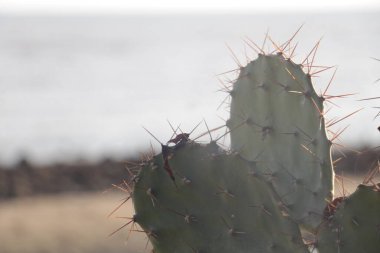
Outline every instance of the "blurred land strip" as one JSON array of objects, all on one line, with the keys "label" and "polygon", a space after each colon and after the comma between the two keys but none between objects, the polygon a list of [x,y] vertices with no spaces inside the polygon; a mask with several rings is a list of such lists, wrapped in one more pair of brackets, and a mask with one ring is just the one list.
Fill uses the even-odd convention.
[{"label": "blurred land strip", "polygon": [[[20,161],[17,166],[10,168],[0,167],[0,200],[37,195],[71,192],[80,192],[103,191],[112,187],[112,184],[118,184],[128,177],[128,173],[126,169],[126,163],[122,161],[113,161],[108,159],[96,164],[86,163],[52,165],[43,167],[34,167],[25,160]],[[361,148],[360,151],[354,151],[334,152],[333,158],[335,167],[335,171],[338,175],[363,177],[367,172],[377,166],[380,158],[380,149]]]},{"label": "blurred land strip", "polygon": [[0,200],[10,199],[11,198],[45,194],[51,194],[67,192],[78,192],[101,191],[107,190],[114,184],[121,183],[128,175],[124,162],[120,161],[105,160],[102,162],[95,164],[81,162],[76,164],[64,164],[41,167],[34,167],[25,160],[21,160],[18,165],[11,168],[0,168]]}]

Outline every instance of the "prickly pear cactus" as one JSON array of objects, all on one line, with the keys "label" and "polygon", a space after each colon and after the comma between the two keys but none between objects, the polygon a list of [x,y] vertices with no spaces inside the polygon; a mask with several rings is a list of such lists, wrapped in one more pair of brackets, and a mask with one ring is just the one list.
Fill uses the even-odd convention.
[{"label": "prickly pear cactus", "polygon": [[[149,161],[145,162],[135,180],[133,195],[133,201],[136,213],[134,220],[143,228],[152,243],[156,253],[178,253],[211,252],[217,253],[246,252],[269,252],[287,253],[308,252],[302,241],[298,226],[282,213],[269,185],[252,174],[252,166],[237,155],[227,154],[214,143],[203,145],[189,142],[170,149],[170,156],[166,151],[165,158],[170,157],[166,162],[161,153],[155,156]],[[169,166],[175,178],[175,182],[171,178],[164,166]]]},{"label": "prickly pear cactus", "polygon": [[320,222],[327,201],[331,201],[333,188],[333,172],[330,155],[331,144],[326,135],[323,113],[323,98],[318,96],[313,88],[310,75],[304,73],[301,67],[290,60],[284,58],[282,54],[268,55],[259,54],[258,58],[240,69],[240,73],[230,92],[231,98],[231,113],[227,125],[231,132],[231,143],[232,149],[244,158],[255,164],[254,170],[257,174],[265,177],[275,190],[292,218],[307,227],[316,227]]},{"label": "prickly pear cactus", "polygon": [[370,186],[360,185],[354,193],[336,206],[333,214],[321,225],[316,246],[320,253],[355,253],[359,252],[372,253],[376,253],[380,252],[380,183],[376,186]]}]

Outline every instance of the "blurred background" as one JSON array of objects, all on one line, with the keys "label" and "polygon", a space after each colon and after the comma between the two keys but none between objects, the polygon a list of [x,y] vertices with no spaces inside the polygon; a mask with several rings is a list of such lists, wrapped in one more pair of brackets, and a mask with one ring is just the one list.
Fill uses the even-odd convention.
[{"label": "blurred background", "polygon": [[[340,136],[334,148],[334,159],[342,157],[336,165],[336,172],[344,178],[345,189],[337,190],[338,194],[352,190],[367,171],[377,165],[380,117],[376,117],[379,110],[380,101],[371,98],[379,96],[380,74],[380,2],[373,0],[336,2],[324,0],[308,3],[299,0],[254,2],[241,0],[212,2],[203,0],[183,1],[166,0],[162,1],[144,0],[136,2],[117,0],[52,0],[48,1],[26,0],[0,0],[0,253],[79,252],[83,253],[118,252],[148,252],[147,239],[139,232],[130,233],[130,226],[111,236],[107,236],[129,221],[119,217],[129,217],[134,213],[130,204],[123,205],[112,217],[106,218],[126,197],[125,193],[113,187],[128,179],[125,161],[138,161],[143,154],[152,148],[159,153],[159,144],[142,127],[148,128],[161,142],[166,142],[173,133],[168,122],[188,133],[201,121],[205,120],[210,128],[219,127],[228,117],[227,105],[221,104],[225,97],[218,79],[225,81],[234,75],[217,75],[237,68],[234,54],[243,64],[256,57],[254,52],[242,42],[247,36],[261,45],[268,31],[273,40],[280,43],[288,40],[299,27],[304,25],[294,42],[299,42],[294,61],[301,62],[318,41],[322,38],[315,60],[316,65],[339,66],[328,95],[355,94],[344,98],[336,99],[327,115],[329,119],[336,120],[361,110],[332,127],[337,132],[349,126]],[[331,68],[312,80],[318,93],[325,90],[334,72]],[[203,123],[189,136],[195,138],[208,130]],[[213,132],[214,136],[222,136],[222,132]],[[228,137],[224,144],[228,146]]]}]

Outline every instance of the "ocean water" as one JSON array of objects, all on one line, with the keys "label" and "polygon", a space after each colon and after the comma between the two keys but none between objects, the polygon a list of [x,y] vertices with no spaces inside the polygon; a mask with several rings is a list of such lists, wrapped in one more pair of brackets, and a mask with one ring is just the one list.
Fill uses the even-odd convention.
[{"label": "ocean water", "polygon": [[[357,93],[351,97],[332,101],[338,106],[333,106],[327,116],[332,119],[344,116],[358,109],[364,109],[335,127],[335,131],[351,126],[339,137],[342,144],[349,146],[363,144],[378,145],[380,134],[376,129],[380,120],[375,118],[380,100],[358,101],[363,98],[380,96],[380,83],[374,83],[380,76],[380,62],[369,57],[380,58],[380,13],[298,13],[278,14],[264,13],[237,15],[196,15],[64,16],[12,16],[0,15],[0,164],[11,165],[22,157],[37,163],[71,161],[79,159],[98,160],[105,157],[120,158],[135,154],[148,148],[151,142],[156,150],[159,144],[141,126],[147,127],[161,142],[166,142],[172,134],[168,121],[176,128],[180,123],[182,131],[189,131],[204,118],[210,128],[220,126],[228,116],[228,108],[224,105],[217,109],[226,94],[218,92],[220,85],[216,75],[237,67],[227,44],[242,63],[255,58],[255,53],[242,42],[246,36],[261,44],[268,29],[274,41],[284,42],[304,23],[303,27],[295,41],[299,41],[296,59],[301,60],[322,36],[323,37],[315,61],[317,65],[340,66],[328,94]],[[329,70],[314,79],[316,91],[323,91],[334,71]],[[206,131],[207,127],[203,124],[191,134],[195,137]],[[214,138],[224,133],[215,131]]]}]

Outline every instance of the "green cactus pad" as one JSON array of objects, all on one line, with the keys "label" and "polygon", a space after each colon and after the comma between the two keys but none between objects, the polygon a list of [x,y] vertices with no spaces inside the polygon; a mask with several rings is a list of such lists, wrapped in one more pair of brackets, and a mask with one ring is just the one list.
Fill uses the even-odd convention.
[{"label": "green cactus pad", "polygon": [[312,86],[310,75],[304,73],[300,66],[285,58],[280,54],[274,55],[261,55],[242,69],[230,93],[231,97],[231,114],[227,124],[231,132],[231,148],[244,158],[256,164],[255,169],[256,173],[263,176],[270,182],[277,193],[292,219],[305,226],[315,228],[320,222],[327,201],[332,200],[333,182],[333,174],[330,150],[331,144],[326,135],[323,113],[323,99],[317,95]]},{"label": "green cactus pad", "polygon": [[133,201],[136,214],[134,219],[148,235],[156,253],[192,253],[197,252],[220,253],[269,252],[287,253],[308,252],[302,241],[298,226],[281,212],[277,201],[273,196],[271,186],[253,174],[251,165],[237,155],[224,153],[215,143],[204,145],[193,143],[187,143],[179,147],[172,148],[169,164],[175,178],[175,183],[164,168],[165,163],[161,154],[154,157],[143,165],[141,171],[135,179],[135,184],[133,190]]},{"label": "green cactus pad", "polygon": [[316,246],[320,253],[360,253],[380,253],[380,183],[376,186],[370,186],[360,185],[352,195],[345,199],[337,206],[334,214],[330,217],[321,225]]}]

